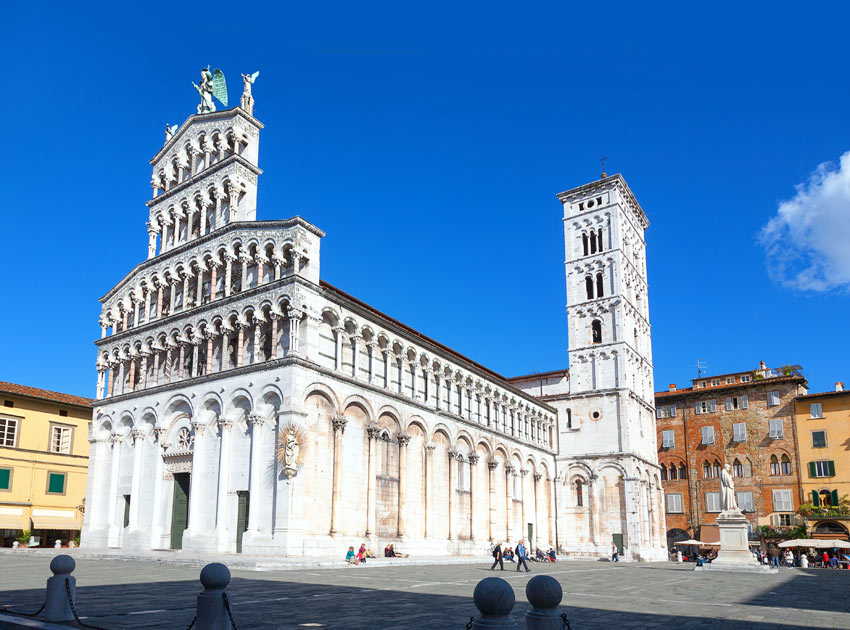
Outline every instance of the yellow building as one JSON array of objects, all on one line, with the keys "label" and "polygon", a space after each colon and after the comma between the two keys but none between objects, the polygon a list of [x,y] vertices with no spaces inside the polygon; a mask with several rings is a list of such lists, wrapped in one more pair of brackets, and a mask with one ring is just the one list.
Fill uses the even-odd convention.
[{"label": "yellow building", "polygon": [[57,538],[64,547],[77,537],[82,524],[89,452],[88,425],[91,419],[91,399],[0,381],[0,476],[0,546],[10,546],[27,530],[33,535],[30,545],[53,547]]},{"label": "yellow building", "polygon": [[836,383],[835,391],[804,395],[796,397],[796,411],[795,416],[804,511],[807,504],[811,504],[810,513],[805,515],[810,536],[816,538],[837,538],[849,540],[850,510],[850,456],[850,391],[844,391],[843,383]]}]

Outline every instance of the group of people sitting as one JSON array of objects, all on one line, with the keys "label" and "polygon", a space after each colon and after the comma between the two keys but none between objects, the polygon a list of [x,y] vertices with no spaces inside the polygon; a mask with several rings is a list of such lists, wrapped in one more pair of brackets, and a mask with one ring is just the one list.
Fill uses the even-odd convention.
[{"label": "group of people sitting", "polygon": [[[345,558],[346,562],[350,565],[354,565],[365,564],[367,558],[374,558],[376,557],[372,551],[366,548],[365,543],[360,546],[359,550],[356,553],[353,546],[350,546]],[[409,556],[399,552],[394,549],[394,545],[388,544],[384,550],[384,557],[393,558],[404,558]]]},{"label": "group of people sitting", "polygon": [[850,565],[850,555],[840,553],[838,549],[834,548],[831,553],[827,550],[806,553],[805,551],[787,549],[783,552],[777,546],[772,546],[763,554],[760,549],[753,549],[753,554],[760,563],[776,567],[783,567],[792,568],[797,567],[806,568],[810,567],[841,568],[842,564]]}]

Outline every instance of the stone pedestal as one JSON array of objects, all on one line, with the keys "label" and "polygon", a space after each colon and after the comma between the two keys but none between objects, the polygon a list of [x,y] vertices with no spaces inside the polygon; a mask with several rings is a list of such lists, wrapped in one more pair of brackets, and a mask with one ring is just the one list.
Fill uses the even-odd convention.
[{"label": "stone pedestal", "polygon": [[739,509],[723,511],[716,519],[720,535],[720,548],[717,558],[701,567],[695,567],[695,570],[764,573],[778,573],[777,569],[759,564],[748,547],[747,525],[748,521]]}]

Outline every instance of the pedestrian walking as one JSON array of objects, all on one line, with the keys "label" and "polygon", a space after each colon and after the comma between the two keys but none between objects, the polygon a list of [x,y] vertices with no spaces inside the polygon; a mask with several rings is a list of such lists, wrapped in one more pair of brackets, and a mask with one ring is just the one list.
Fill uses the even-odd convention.
[{"label": "pedestrian walking", "polygon": [[490,570],[495,570],[496,565],[499,564],[502,571],[504,571],[504,567],[503,556],[501,547],[501,543],[499,541],[494,548],[493,551],[494,562]]},{"label": "pedestrian walking", "polygon": [[528,560],[528,552],[522,540],[520,540],[516,547],[517,565],[516,571],[519,572],[522,566],[524,566],[526,572],[530,572],[527,560]]},{"label": "pedestrian walking", "polygon": [[612,549],[612,556],[611,561],[614,562],[619,562],[619,549],[616,544],[616,543],[612,541],[611,545]]}]

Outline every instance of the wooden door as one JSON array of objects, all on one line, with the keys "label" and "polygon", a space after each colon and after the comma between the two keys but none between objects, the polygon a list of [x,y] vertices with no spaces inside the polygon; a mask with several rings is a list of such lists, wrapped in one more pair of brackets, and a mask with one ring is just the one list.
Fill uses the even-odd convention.
[{"label": "wooden door", "polygon": [[249,500],[249,494],[246,490],[237,492],[238,500],[236,534],[236,553],[242,553],[242,543],[243,535],[247,527],[248,522]]},{"label": "wooden door", "polygon": [[620,555],[624,554],[623,553],[623,534],[612,534],[612,538],[619,551]]},{"label": "wooden door", "polygon": [[176,473],[174,476],[174,487],[172,511],[171,544],[171,549],[182,549],[182,539],[183,533],[188,525],[188,513],[190,486],[190,473]]}]

